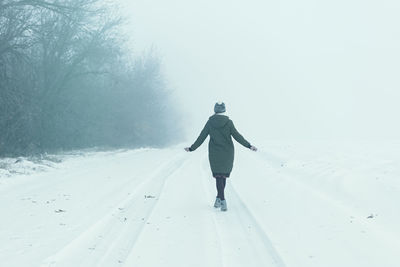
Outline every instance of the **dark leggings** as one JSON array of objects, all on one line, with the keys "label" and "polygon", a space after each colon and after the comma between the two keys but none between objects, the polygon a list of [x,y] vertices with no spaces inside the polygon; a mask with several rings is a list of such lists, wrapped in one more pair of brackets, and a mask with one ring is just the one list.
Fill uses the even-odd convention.
[{"label": "dark leggings", "polygon": [[226,183],[226,178],[217,177],[216,179],[215,177],[216,181],[216,184],[218,195],[216,196],[222,200],[225,200],[224,193],[224,191]]}]

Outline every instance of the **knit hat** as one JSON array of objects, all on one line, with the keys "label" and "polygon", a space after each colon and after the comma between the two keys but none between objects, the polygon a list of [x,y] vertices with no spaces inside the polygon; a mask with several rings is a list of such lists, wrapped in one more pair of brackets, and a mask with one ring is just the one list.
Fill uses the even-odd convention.
[{"label": "knit hat", "polygon": [[225,104],[222,102],[217,102],[214,107],[214,112],[217,113],[222,113],[226,111]]}]

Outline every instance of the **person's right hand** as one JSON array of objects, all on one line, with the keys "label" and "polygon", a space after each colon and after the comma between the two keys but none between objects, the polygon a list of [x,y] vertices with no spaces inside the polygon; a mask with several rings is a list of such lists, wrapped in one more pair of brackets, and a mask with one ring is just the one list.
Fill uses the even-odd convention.
[{"label": "person's right hand", "polygon": [[250,149],[253,151],[257,151],[257,148],[255,146],[251,146]]},{"label": "person's right hand", "polygon": [[190,152],[190,147],[185,147],[187,148],[184,148],[186,152]]}]

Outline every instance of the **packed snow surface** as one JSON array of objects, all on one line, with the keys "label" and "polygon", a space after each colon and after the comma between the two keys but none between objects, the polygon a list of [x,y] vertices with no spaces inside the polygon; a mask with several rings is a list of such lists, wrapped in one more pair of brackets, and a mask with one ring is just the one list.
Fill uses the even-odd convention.
[{"label": "packed snow surface", "polygon": [[166,149],[144,149],[86,154],[64,157],[60,163],[27,163],[22,160],[4,159],[0,175],[0,266],[82,266],[195,267],[275,266],[280,267],[353,267],[400,266],[400,211],[400,144],[395,142],[382,144],[344,144],[336,145],[314,142],[290,144],[267,142],[255,153],[236,144],[236,158],[233,172],[227,183],[226,194],[228,212],[222,212],[212,206],[215,199],[215,182],[210,173],[205,144],[195,152],[185,153],[183,146]]}]

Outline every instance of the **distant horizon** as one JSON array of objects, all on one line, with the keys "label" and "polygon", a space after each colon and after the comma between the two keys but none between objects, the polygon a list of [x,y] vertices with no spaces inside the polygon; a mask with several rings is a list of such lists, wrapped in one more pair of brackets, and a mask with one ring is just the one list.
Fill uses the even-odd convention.
[{"label": "distant horizon", "polygon": [[293,138],[357,138],[392,139],[400,136],[400,127],[394,123],[400,111],[397,101],[400,97],[400,81],[397,77],[400,70],[400,30],[399,3],[387,2],[381,5],[356,1],[341,1],[333,3],[322,3],[315,1],[278,3],[222,1],[215,2],[210,0],[200,2],[183,0],[163,1],[140,1],[129,2],[121,0],[128,18],[128,29],[133,49],[139,51],[153,47],[161,57],[165,74],[186,122],[187,137],[198,132],[212,110],[213,103],[223,100],[227,105],[227,111],[235,122],[248,132],[262,132],[266,138],[288,137]]}]

